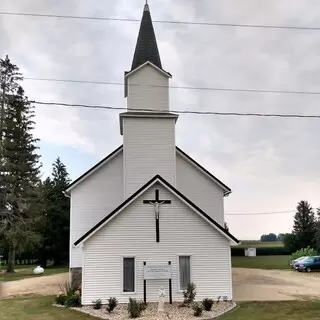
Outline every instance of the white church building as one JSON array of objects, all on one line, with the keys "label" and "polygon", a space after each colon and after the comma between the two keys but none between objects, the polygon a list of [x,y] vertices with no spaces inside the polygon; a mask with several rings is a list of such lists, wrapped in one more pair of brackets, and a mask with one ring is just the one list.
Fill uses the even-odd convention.
[{"label": "white church building", "polygon": [[93,300],[101,299],[104,304],[109,297],[116,297],[120,303],[126,303],[130,297],[150,302],[158,300],[158,290],[162,285],[166,292],[166,301],[183,301],[182,292],[190,282],[196,283],[197,299],[223,297],[229,300],[233,299],[232,285],[231,254],[230,246],[240,242],[224,228],[224,197],[232,193],[229,188],[178,147],[175,142],[175,128],[179,116],[170,112],[169,103],[169,81],[172,75],[163,69],[157,45],[149,8],[146,3],[144,9],[131,70],[125,73],[125,97],[127,101],[127,111],[119,115],[120,131],[123,138],[123,145],[118,148],[71,184],[65,193],[71,200],[70,225],[70,281],[75,285],[82,285],[82,305],[91,305]]}]

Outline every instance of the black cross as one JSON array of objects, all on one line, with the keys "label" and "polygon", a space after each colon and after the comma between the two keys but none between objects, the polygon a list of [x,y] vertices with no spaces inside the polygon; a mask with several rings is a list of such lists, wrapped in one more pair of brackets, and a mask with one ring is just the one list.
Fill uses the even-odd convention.
[{"label": "black cross", "polygon": [[155,205],[155,210],[156,228],[156,242],[160,242],[159,225],[159,205],[162,204],[171,204],[171,200],[160,200],[159,197],[159,190],[155,190],[155,200],[144,200],[143,203],[146,204],[151,204]]}]

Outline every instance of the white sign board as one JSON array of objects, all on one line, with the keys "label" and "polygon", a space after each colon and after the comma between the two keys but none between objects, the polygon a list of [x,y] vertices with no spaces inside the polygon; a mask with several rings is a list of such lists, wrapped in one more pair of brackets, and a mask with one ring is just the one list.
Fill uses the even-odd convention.
[{"label": "white sign board", "polygon": [[171,265],[150,266],[147,265],[145,266],[144,267],[144,279],[147,280],[154,280],[167,279],[171,279]]}]

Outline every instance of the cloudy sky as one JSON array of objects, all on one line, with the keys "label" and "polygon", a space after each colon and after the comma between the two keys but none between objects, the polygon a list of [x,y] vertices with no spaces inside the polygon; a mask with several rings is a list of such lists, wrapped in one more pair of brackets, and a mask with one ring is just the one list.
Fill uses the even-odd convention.
[{"label": "cloudy sky", "polygon": [[[233,234],[241,239],[258,239],[262,233],[290,232],[295,208],[299,200],[308,200],[314,208],[320,206],[320,120],[181,115],[176,130],[178,145],[233,189],[233,193],[225,201],[226,219]],[[173,74],[171,85],[182,86],[320,91],[320,31],[314,31],[244,28],[234,28],[154,23],[164,69]],[[130,68],[140,23],[5,16],[0,14],[0,56],[9,55],[13,63],[17,64],[26,77],[122,82],[124,72]],[[58,155],[67,166],[73,180],[122,143],[122,138],[119,131],[118,112],[60,107],[38,106],[36,110],[36,135],[40,140],[44,176],[50,174],[52,163]],[[320,26],[320,1],[314,0],[149,0],[153,20],[167,20],[305,26]],[[175,110],[200,110],[246,112],[320,114],[320,96],[248,93],[214,92],[171,89],[171,108]],[[1,0],[0,11],[99,17],[141,18],[144,0]],[[28,97],[35,100],[126,107],[122,86],[60,83],[24,80],[24,86]],[[263,215],[233,215],[264,212],[291,212]]]}]

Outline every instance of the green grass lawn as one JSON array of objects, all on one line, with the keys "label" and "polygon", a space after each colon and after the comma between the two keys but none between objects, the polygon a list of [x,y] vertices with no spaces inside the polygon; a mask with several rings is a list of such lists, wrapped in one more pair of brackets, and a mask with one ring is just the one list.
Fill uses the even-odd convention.
[{"label": "green grass lawn", "polygon": [[251,302],[241,303],[237,309],[227,315],[220,318],[222,320],[273,320],[277,319],[282,320],[318,319],[320,319],[320,301],[314,302],[310,301],[306,302],[300,301],[291,301],[289,302]]},{"label": "green grass lawn", "polygon": [[[36,265],[30,266],[24,265],[26,266],[20,265],[15,268],[15,273],[11,274],[12,273],[0,272],[0,282],[7,281],[13,281],[28,278],[46,276],[61,273],[68,272],[68,267],[64,266],[60,267],[47,267],[42,275],[35,275],[32,273],[34,268],[36,267]],[[4,271],[6,267],[2,267],[2,271]]]},{"label": "green grass lawn", "polygon": [[269,269],[290,269],[289,260],[289,256],[285,255],[276,255],[274,256],[268,256],[246,257],[232,257],[232,267],[247,268]]},{"label": "green grass lawn", "polygon": [[62,308],[52,307],[53,299],[52,295],[51,297],[32,298],[24,299],[20,299],[4,300],[0,301],[0,319],[3,320],[69,320],[91,320],[96,319],[81,313],[69,310]]},{"label": "green grass lawn", "polygon": [[[320,318],[320,302],[314,302],[310,301],[306,302],[299,301],[293,301],[289,302],[264,302],[240,303],[236,310],[220,318],[222,320],[271,320],[278,319],[283,320],[318,319]],[[58,320],[92,320],[96,319],[84,314],[74,311],[62,308],[57,308],[52,306],[53,297],[43,297],[39,298],[16,299],[8,300],[4,300],[0,301],[0,319],[3,320]]]}]

